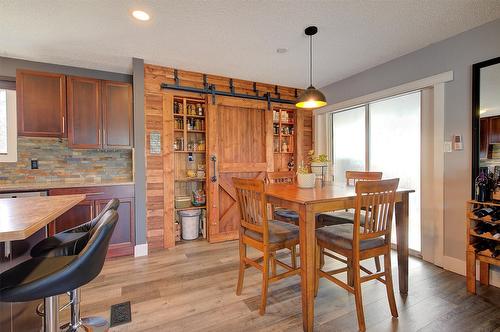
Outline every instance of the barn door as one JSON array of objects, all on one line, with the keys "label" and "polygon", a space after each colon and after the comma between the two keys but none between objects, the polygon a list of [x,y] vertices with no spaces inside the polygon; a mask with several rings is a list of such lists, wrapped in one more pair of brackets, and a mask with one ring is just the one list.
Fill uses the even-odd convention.
[{"label": "barn door", "polygon": [[233,177],[254,178],[265,178],[265,171],[273,171],[272,130],[272,112],[268,110],[266,102],[218,96],[214,105],[209,97],[208,141],[209,185],[209,218],[208,229],[210,242],[219,242],[238,238],[239,222],[239,211],[232,179]]}]

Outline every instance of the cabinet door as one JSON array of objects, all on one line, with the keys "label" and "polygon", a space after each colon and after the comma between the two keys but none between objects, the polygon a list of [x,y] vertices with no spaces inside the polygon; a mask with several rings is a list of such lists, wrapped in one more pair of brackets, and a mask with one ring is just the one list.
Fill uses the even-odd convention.
[{"label": "cabinet door", "polygon": [[[108,256],[111,257],[129,255],[133,254],[135,242],[134,211],[134,198],[120,198],[120,205],[118,209],[119,219],[112,235],[108,252]],[[96,203],[97,213],[103,209],[109,200],[97,200]]]},{"label": "cabinet door", "polygon": [[130,148],[133,144],[133,118],[132,95],[132,89],[131,84],[125,83],[106,81],[102,81],[102,97],[103,119],[103,134],[104,140],[103,142],[105,147],[120,148]]},{"label": "cabinet door", "polygon": [[18,70],[16,74],[17,107],[18,113],[18,135],[23,136],[48,137],[65,137],[66,96],[66,87],[65,76],[61,74],[38,72],[23,70]]},{"label": "cabinet door", "polygon": [[489,143],[491,144],[500,143],[500,116],[496,116],[494,117],[487,118],[489,119]]},{"label": "cabinet door", "polygon": [[100,81],[95,79],[76,77],[68,77],[68,143],[70,147],[79,148],[99,148],[102,146],[101,133],[101,123],[102,121],[100,103]]},{"label": "cabinet door", "polygon": [[57,218],[53,224],[49,229],[50,234],[52,235],[63,231],[77,226],[87,222],[91,220],[95,215],[94,201],[90,200],[85,200],[74,207]]},{"label": "cabinet door", "polygon": [[489,122],[488,118],[481,118],[480,121],[480,158],[487,158],[488,156],[489,140]]}]

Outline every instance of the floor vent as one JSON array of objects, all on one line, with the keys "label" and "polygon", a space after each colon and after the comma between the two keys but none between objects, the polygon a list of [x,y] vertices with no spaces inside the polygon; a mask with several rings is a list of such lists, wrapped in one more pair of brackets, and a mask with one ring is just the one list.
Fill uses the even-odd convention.
[{"label": "floor vent", "polygon": [[112,305],[111,307],[110,322],[110,327],[112,327],[120,325],[131,322],[132,317],[131,316],[131,305],[130,301]]}]

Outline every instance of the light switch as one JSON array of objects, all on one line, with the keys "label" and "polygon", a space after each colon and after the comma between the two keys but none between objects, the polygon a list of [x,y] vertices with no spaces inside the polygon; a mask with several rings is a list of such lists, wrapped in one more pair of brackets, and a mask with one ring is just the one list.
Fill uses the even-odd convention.
[{"label": "light switch", "polygon": [[452,152],[452,142],[450,141],[445,141],[444,144],[444,152],[447,153]]}]

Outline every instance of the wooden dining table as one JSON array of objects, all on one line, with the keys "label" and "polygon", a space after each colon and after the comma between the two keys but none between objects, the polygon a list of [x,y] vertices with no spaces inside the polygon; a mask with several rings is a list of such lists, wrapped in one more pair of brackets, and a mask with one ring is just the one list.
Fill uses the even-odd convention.
[{"label": "wooden dining table", "polygon": [[[299,188],[296,184],[269,184],[266,188],[267,201],[271,206],[284,208],[296,211],[299,216],[300,238],[300,259],[303,327],[303,331],[313,331],[314,321],[315,259],[315,216],[319,213],[354,208],[356,195],[354,187],[343,184],[327,183],[322,186],[318,185],[314,188],[308,189]],[[395,207],[399,285],[400,294],[408,294],[408,256],[409,252],[408,243],[409,195],[415,190],[398,189],[396,195],[396,202]]]}]

